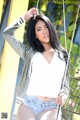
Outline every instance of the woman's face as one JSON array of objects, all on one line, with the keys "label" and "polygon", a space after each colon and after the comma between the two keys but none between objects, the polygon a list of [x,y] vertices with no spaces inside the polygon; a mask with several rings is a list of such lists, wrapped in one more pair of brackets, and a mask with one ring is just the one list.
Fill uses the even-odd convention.
[{"label": "woman's face", "polygon": [[36,38],[38,38],[42,44],[43,43],[48,44],[50,42],[49,31],[47,26],[45,22],[41,20],[40,20],[36,23],[35,28]]}]

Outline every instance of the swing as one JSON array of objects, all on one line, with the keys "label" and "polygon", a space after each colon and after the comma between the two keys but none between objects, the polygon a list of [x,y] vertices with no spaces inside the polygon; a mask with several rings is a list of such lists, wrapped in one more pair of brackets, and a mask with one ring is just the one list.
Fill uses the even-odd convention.
[{"label": "swing", "polygon": [[[73,41],[75,33],[77,21],[78,21],[78,17],[80,8],[80,5],[78,5],[78,9],[75,22],[73,32],[71,41],[69,50],[67,64],[66,65],[66,69],[64,75],[64,77],[66,77],[67,69],[68,71],[69,62],[71,57],[71,53]],[[66,40],[67,42],[66,37],[66,29],[65,16],[65,11],[64,0],[63,1],[63,8],[64,22],[64,30],[65,44],[65,48],[67,51],[67,43]],[[56,120],[58,120],[59,110],[60,112],[61,107],[59,106]],[[61,87],[63,87],[66,79],[63,80],[65,81],[62,81],[63,86]]]}]

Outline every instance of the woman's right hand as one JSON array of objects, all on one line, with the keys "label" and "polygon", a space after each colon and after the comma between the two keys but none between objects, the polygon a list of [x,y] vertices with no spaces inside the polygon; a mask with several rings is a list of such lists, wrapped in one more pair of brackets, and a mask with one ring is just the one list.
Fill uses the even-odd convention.
[{"label": "woman's right hand", "polygon": [[23,17],[25,21],[28,21],[30,18],[35,16],[35,15],[39,14],[38,11],[38,9],[34,7],[32,8],[26,12],[24,16]]}]

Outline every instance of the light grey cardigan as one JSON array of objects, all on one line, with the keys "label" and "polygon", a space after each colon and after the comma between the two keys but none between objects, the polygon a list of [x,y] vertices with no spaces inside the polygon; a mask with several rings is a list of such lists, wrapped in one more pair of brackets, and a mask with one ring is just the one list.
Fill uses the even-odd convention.
[{"label": "light grey cardigan", "polygon": [[[21,77],[19,84],[17,88],[17,96],[19,97],[23,97],[27,88],[29,81],[29,73],[31,73],[30,64],[31,60],[33,56],[36,52],[37,51],[32,51],[34,50],[30,47],[22,43],[15,38],[14,33],[24,22],[24,21],[21,17],[11,25],[6,28],[3,32],[3,35],[4,37],[14,49],[18,54],[24,61],[24,64]],[[64,91],[66,95],[67,94],[69,93],[69,77],[67,74],[65,84],[63,88],[62,87],[61,91]],[[64,77],[63,78],[64,80]]]}]

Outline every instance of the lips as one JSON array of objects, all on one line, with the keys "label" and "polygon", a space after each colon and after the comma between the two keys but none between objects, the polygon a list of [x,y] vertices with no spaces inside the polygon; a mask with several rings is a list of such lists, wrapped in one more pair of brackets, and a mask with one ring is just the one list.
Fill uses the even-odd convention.
[{"label": "lips", "polygon": [[47,35],[42,38],[49,38],[49,35]]}]

